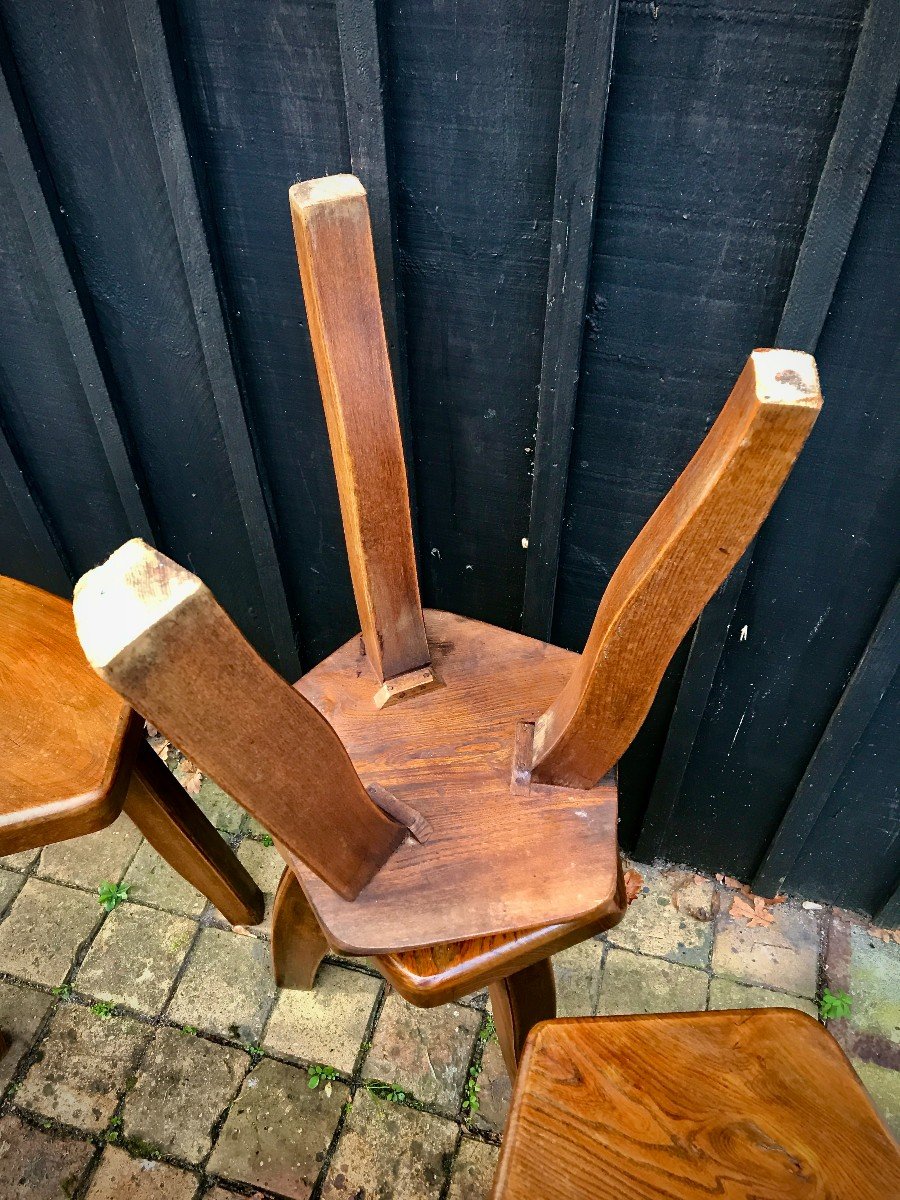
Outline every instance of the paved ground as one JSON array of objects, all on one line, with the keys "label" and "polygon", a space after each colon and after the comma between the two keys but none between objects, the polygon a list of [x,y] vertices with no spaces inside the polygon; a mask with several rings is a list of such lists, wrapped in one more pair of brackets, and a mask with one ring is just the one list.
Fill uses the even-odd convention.
[{"label": "paved ground", "polygon": [[[248,933],[234,933],[191,887],[174,875],[123,816],[112,828],[87,838],[0,860],[0,1025],[12,1038],[12,1051],[0,1064],[0,1199],[189,1200],[243,1195],[340,1200],[480,1200],[488,1194],[509,1094],[484,995],[433,1011],[413,1009],[389,990],[365,963],[329,958],[312,993],[278,993],[271,982],[266,924]],[[734,889],[687,872],[641,867],[646,887],[619,928],[556,957],[561,1015],[786,1005],[815,1014],[825,988],[851,994],[851,1016],[829,1021],[888,1120],[900,1133],[900,945],[884,941],[841,912],[790,903],[769,908],[773,923],[759,926],[731,915]],[[208,780],[198,799],[267,893],[275,888],[282,864],[261,829]],[[128,900],[106,915],[96,899],[101,881],[129,883]],[[465,1107],[476,1079],[478,1112]],[[311,1089],[316,1065],[328,1068]]]}]

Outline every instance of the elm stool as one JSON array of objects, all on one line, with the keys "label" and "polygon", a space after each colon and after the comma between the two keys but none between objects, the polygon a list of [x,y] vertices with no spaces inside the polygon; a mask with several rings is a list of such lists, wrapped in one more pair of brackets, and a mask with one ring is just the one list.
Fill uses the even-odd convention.
[{"label": "elm stool", "polygon": [[327,949],[371,958],[399,993],[416,1005],[435,1006],[488,986],[504,1059],[512,1076],[530,1026],[556,1011],[550,955],[616,924],[627,907],[617,845],[617,762],[636,734],[677,645],[751,540],[769,510],[819,412],[821,401],[814,360],[786,350],[755,350],[705,441],[626,555],[606,589],[582,656],[464,616],[421,608],[403,453],[380,304],[365,191],[352,175],[297,184],[289,193],[302,282],[335,469],[361,632],[290,687],[257,655],[200,580],[140,541],[129,542],[79,582],[74,600],[77,630],[88,659],[106,681],[269,829],[287,863],[273,909],[273,959],[278,983],[308,989]]}]

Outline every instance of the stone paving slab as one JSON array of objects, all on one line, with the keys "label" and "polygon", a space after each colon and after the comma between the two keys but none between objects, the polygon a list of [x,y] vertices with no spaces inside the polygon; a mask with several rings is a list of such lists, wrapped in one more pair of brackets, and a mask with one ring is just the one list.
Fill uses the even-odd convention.
[{"label": "stone paving slab", "polygon": [[0,1059],[0,1095],[11,1078],[21,1058],[33,1043],[38,1030],[52,1003],[51,997],[34,989],[0,981],[0,1027],[9,1042],[8,1052]]},{"label": "stone paving slab", "polygon": [[794,904],[776,905],[766,910],[774,916],[773,925],[754,927],[732,918],[729,911],[732,897],[730,893],[723,898],[715,934],[712,958],[713,974],[728,976],[746,983],[766,986],[810,999],[816,996],[818,965],[821,940],[817,915]]},{"label": "stone paving slab", "polygon": [[87,1193],[86,1200],[193,1200],[197,1186],[196,1176],[166,1163],[132,1157],[122,1149],[108,1146],[104,1151]]},{"label": "stone paving slab", "polygon": [[557,997],[557,1015],[561,1017],[573,1017],[593,1014],[599,989],[602,966],[603,944],[593,939],[588,939],[552,957]]},{"label": "stone paving slab", "polygon": [[714,1010],[775,1007],[790,1008],[805,1012],[810,1016],[818,1017],[818,1010],[816,1004],[809,1000],[786,993],[746,984],[725,978],[712,978],[710,988],[709,1010]]},{"label": "stone paving slab", "polygon": [[0,914],[6,909],[24,885],[24,880],[22,875],[11,871],[0,869]]},{"label": "stone paving slab", "polygon": [[16,1093],[16,1103],[25,1108],[68,1125],[95,1132],[105,1128],[117,1105],[119,1096],[129,1081],[136,1077],[138,1066],[151,1033],[150,1028],[127,1018],[101,1016],[84,1007],[68,1004],[59,1008],[42,1043],[40,1060],[32,1065]]},{"label": "stone paving slab", "polygon": [[623,920],[605,935],[610,945],[697,967],[706,967],[709,963],[713,939],[714,919],[718,898],[715,882],[685,871],[674,869],[659,870],[641,866],[645,886]]},{"label": "stone paving slab", "polygon": [[363,1076],[397,1085],[419,1100],[448,1112],[457,1112],[474,1045],[482,1018],[479,1012],[453,1004],[431,1009],[420,1009],[409,1004],[394,992],[387,997],[378,1021],[371,1048],[363,1066]]},{"label": "stone paving slab", "polygon": [[12,905],[8,915],[0,926],[0,970],[48,986],[59,985],[64,981],[78,950],[99,923],[103,914],[95,896],[67,887],[34,879],[28,879]]},{"label": "stone paving slab", "polygon": [[52,844],[43,850],[36,873],[40,876],[96,891],[102,882],[119,883],[143,839],[140,833],[128,817],[123,814],[106,828],[96,832]]},{"label": "stone paving slab", "polygon": [[284,860],[274,845],[268,845],[250,838],[245,838],[238,848],[237,857],[255,880],[263,893],[265,901],[265,914],[262,922],[253,928],[269,934],[271,930],[271,916],[274,897],[285,866]]},{"label": "stone paving slab", "polygon": [[41,852],[41,848],[36,848],[29,850],[21,851],[14,854],[0,857],[0,866],[21,872],[27,871],[38,859]]},{"label": "stone paving slab", "polygon": [[870,1095],[875,1106],[896,1138],[900,1141],[900,1071],[885,1067],[856,1058],[851,1058],[853,1066]]},{"label": "stone paving slab", "polygon": [[281,1056],[329,1065],[347,1074],[353,1070],[375,1001],[381,989],[381,981],[361,973],[324,963],[317,975],[314,988],[308,991],[284,990],[280,992],[263,1037],[263,1047]]},{"label": "stone paving slab", "polygon": [[0,1196],[15,1200],[61,1200],[74,1194],[85,1174],[94,1153],[93,1144],[33,1128],[12,1114],[0,1117]]},{"label": "stone paving slab", "polygon": [[457,1138],[457,1125],[438,1116],[374,1098],[364,1087],[357,1090],[322,1190],[322,1200],[350,1200],[355,1197],[383,1197],[388,1200],[437,1200],[445,1181],[450,1158]]},{"label": "stone paving slab", "polygon": [[215,928],[206,928],[201,931],[190,959],[167,1011],[171,1020],[181,1024],[190,1024],[213,1033],[245,1043],[257,1044],[274,999],[275,987],[271,972],[269,947],[263,940]]},{"label": "stone paving slab", "polygon": [[123,1112],[123,1131],[126,1138],[135,1139],[191,1163],[199,1163],[212,1148],[212,1128],[236,1094],[250,1065],[249,1054],[167,1027],[161,1027],[156,1031],[133,1088],[127,1095]]},{"label": "stone paving slab", "polygon": [[680,963],[638,955],[627,950],[611,947],[608,951],[598,999],[597,1014],[612,1015],[641,1013],[694,1011],[706,1009],[708,978],[704,972]]},{"label": "stone paving slab", "polygon": [[209,1173],[275,1191],[294,1200],[307,1200],[319,1175],[349,1092],[345,1085],[336,1081],[313,1090],[309,1088],[306,1072],[300,1068],[271,1060],[263,1060],[246,1079],[221,1131],[207,1167]]},{"label": "stone paving slab", "polygon": [[874,1034],[900,1046],[900,944],[884,943],[859,926],[852,926],[849,933],[849,976],[846,989],[853,999],[849,1022],[853,1029],[868,1034]]},{"label": "stone paving slab", "polygon": [[489,1195],[496,1170],[499,1153],[498,1147],[463,1136],[453,1168],[450,1187],[447,1200],[486,1200]]},{"label": "stone paving slab", "polygon": [[166,1003],[177,973],[196,933],[196,924],[187,918],[125,902],[111,912],[93,942],[76,978],[76,988],[100,999],[122,1004],[141,1012],[156,1016]]},{"label": "stone paving slab", "polygon": [[196,918],[200,917],[207,904],[206,898],[166,862],[148,842],[143,841],[125,875],[125,882],[130,885],[129,900]]},{"label": "stone paving slab", "polygon": [[478,1096],[480,1107],[472,1123],[478,1128],[500,1133],[504,1127],[511,1098],[511,1083],[505,1067],[498,1041],[494,1038],[486,1043],[482,1057],[481,1068],[477,1081],[479,1088]]}]

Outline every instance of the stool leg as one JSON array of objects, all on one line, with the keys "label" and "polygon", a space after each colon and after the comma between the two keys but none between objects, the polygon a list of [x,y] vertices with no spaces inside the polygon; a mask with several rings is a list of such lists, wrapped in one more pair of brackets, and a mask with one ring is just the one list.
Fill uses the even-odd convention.
[{"label": "stool leg", "polygon": [[318,968],[329,947],[320,925],[291,868],[286,866],[282,875],[273,904],[271,941],[273,968],[276,984],[289,989],[312,990]]},{"label": "stool leg", "polygon": [[123,808],[147,840],[176,871],[210,900],[230,923],[240,925],[252,925],[261,922],[264,914],[264,898],[260,890],[228,845],[148,744],[141,742]]},{"label": "stool leg", "polygon": [[489,991],[494,1023],[504,1061],[511,1080],[515,1081],[518,1065],[528,1033],[537,1022],[554,1018],[556,1014],[556,996],[554,976],[550,958],[541,960],[489,985]]}]

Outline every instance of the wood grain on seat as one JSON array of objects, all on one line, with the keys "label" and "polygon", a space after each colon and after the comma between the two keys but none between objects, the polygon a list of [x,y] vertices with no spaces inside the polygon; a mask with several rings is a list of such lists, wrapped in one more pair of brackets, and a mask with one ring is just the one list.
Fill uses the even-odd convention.
[{"label": "wood grain on seat", "polygon": [[517,971],[613,927],[621,920],[627,910],[625,885],[620,866],[614,908],[599,920],[594,918],[471,939],[462,942],[441,944],[389,955],[377,956],[378,968],[403,998],[421,1007],[432,1007],[455,1000],[481,989],[509,971]]},{"label": "wood grain on seat", "polygon": [[379,783],[424,815],[434,830],[425,844],[405,841],[352,903],[346,903],[301,863],[293,864],[331,944],[349,954],[392,952],[563,922],[599,920],[615,909],[617,874],[617,788],[612,775],[591,791],[537,787],[529,791],[510,788],[516,725],[534,719],[560,690],[578,659],[571,653],[524,636],[452,614],[428,610],[425,617],[437,686],[379,710],[373,705],[371,677],[358,636],[308,673],[296,686],[335,727],[365,785]]},{"label": "wood grain on seat", "polygon": [[562,1200],[878,1200],[900,1195],[900,1153],[839,1046],[817,1021],[795,1010],[772,1009],[564,1020],[542,1023],[531,1032],[521,1064],[492,1195],[494,1200],[531,1200],[544,1194]]},{"label": "wood grain on seat", "polygon": [[125,702],[90,669],[76,635],[70,603],[25,583],[0,576],[0,854],[7,854],[101,829],[118,815],[121,805],[120,791],[128,782],[131,752],[136,750],[142,724]]}]

